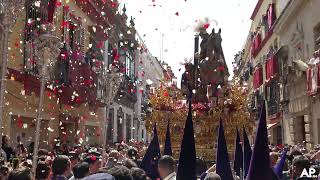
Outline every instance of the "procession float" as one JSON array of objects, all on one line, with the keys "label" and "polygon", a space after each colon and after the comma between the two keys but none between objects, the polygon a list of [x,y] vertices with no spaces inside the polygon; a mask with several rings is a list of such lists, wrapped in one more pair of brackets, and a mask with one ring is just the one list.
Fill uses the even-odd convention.
[{"label": "procession float", "polygon": [[[214,28],[210,34],[207,33],[207,26],[205,25],[198,28],[198,33],[195,37],[195,51],[194,62],[185,62],[185,71],[182,76],[181,85],[181,89],[174,86],[164,84],[151,95],[149,104],[152,108],[152,112],[146,117],[146,126],[149,133],[151,134],[153,126],[156,122],[157,126],[160,145],[163,149],[167,125],[170,124],[171,138],[173,153],[174,158],[179,158],[181,143],[188,109],[187,98],[192,91],[192,102],[193,118],[196,147],[197,156],[209,161],[215,161],[215,156],[216,142],[218,131],[219,119],[223,121],[225,129],[225,135],[231,159],[232,159],[236,136],[236,130],[245,127],[248,134],[252,134],[254,122],[252,120],[252,116],[248,110],[247,93],[247,88],[241,85],[238,79],[228,80],[229,75],[224,56],[221,44],[221,29],[216,33]],[[199,37],[201,37],[200,52],[199,52]]]}]

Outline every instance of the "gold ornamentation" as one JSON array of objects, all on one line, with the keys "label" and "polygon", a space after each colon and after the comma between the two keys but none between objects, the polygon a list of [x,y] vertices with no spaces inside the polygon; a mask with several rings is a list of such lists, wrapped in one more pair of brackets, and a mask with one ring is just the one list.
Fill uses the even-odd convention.
[{"label": "gold ornamentation", "polygon": [[[219,99],[217,105],[216,105],[208,110],[203,110],[193,103],[193,117],[197,156],[202,157],[207,160],[215,160],[215,152],[219,120],[222,119],[224,124],[226,141],[230,155],[233,155],[236,136],[236,129],[240,129],[244,126],[250,135],[252,132],[254,123],[251,119],[251,115],[248,110],[247,105],[247,90],[239,85],[238,81],[234,80],[232,85],[227,85],[223,90],[224,96]],[[180,90],[174,87],[159,88],[154,95],[151,95],[150,102],[153,109],[151,114],[147,117],[146,126],[149,133],[152,133],[153,124],[157,122],[159,140],[162,148],[164,145],[166,129],[168,120],[170,120],[171,139],[174,156],[175,158],[179,158],[180,145],[182,140],[183,132],[187,115],[188,106],[180,103],[186,101]]]}]

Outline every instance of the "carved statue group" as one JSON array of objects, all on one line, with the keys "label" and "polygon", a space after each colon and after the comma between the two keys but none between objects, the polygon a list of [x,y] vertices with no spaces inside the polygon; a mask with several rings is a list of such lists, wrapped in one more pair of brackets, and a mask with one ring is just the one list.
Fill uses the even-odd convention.
[{"label": "carved statue group", "polygon": [[217,89],[219,85],[222,86],[224,85],[225,79],[228,75],[228,72],[222,48],[221,44],[222,40],[221,35],[221,29],[216,33],[214,28],[209,35],[205,29],[199,32],[201,39],[202,39],[200,45],[201,51],[195,55],[195,60],[199,66],[196,68],[194,64],[188,63],[185,66],[185,71],[182,76],[182,81],[181,85],[183,93],[186,94],[189,92],[189,89],[195,89],[196,91],[195,100],[198,102],[208,102],[208,97],[213,97],[217,96]]}]

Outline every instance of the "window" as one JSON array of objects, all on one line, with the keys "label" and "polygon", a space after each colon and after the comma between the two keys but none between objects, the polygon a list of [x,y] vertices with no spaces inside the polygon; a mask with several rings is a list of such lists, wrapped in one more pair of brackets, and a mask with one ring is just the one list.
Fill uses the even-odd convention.
[{"label": "window", "polygon": [[316,51],[320,49],[320,22],[314,29],[314,33],[315,47],[315,51]]},{"label": "window", "polygon": [[24,48],[24,69],[29,73],[34,74],[38,74],[39,72],[37,68],[37,66],[36,57],[34,56],[35,52],[34,44],[34,40],[39,36],[40,32],[41,24],[42,24],[47,21],[47,12],[48,4],[49,0],[44,0],[39,3],[39,1],[36,1],[30,0],[26,2],[26,18],[24,40],[25,45]]},{"label": "window", "polygon": [[131,123],[131,115],[126,114],[126,139],[128,143],[131,139],[131,128],[132,130]]},{"label": "window", "polygon": [[112,45],[108,42],[108,52],[107,50],[108,56],[108,66],[107,66],[109,69],[110,65],[112,65],[114,62],[114,57],[113,56],[114,52],[112,52],[117,50],[113,50],[113,49]]},{"label": "window", "polygon": [[119,108],[118,112],[117,110],[117,138],[118,142],[121,142],[123,139],[123,126],[124,128],[123,124],[124,112],[123,114],[122,108]]},{"label": "window", "polygon": [[134,64],[132,54],[132,52],[128,51],[126,51],[125,64],[126,75],[132,80],[134,79]]},{"label": "window", "polygon": [[84,50],[84,32],[82,27],[81,26],[81,19],[76,17],[72,15],[70,15],[69,26],[69,32],[68,32],[69,37],[68,42],[71,49],[73,51],[81,52],[83,56]]},{"label": "window", "polygon": [[85,50],[85,38],[84,40],[85,33],[84,29],[82,26],[82,21],[80,17],[76,17],[75,15],[71,13],[68,7],[69,6],[65,6],[63,10],[63,21],[62,26],[63,30],[64,40],[70,48],[72,52],[77,52],[81,53],[82,56],[84,56]]},{"label": "window", "polygon": [[266,87],[266,97],[268,108],[268,115],[276,115],[274,114],[278,113],[278,98],[280,97],[280,93],[279,86],[278,86],[276,81],[271,81],[269,85],[267,86]]},{"label": "window", "polygon": [[113,128],[114,111],[114,110],[115,109],[110,109],[109,112],[109,117],[107,121],[108,126],[107,127],[107,141],[108,139],[111,143],[112,142]]}]

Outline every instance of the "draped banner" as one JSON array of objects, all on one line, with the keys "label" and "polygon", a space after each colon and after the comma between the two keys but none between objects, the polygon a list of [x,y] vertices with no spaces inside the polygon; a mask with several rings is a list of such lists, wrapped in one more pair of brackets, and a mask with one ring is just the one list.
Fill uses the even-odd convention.
[{"label": "draped banner", "polygon": [[318,63],[318,64],[311,66],[307,69],[307,87],[308,93],[310,96],[317,95],[315,94],[319,93],[320,85],[320,63]]},{"label": "draped banner", "polygon": [[58,0],[50,0],[48,4],[48,23],[53,23],[54,15],[56,7],[57,1]]},{"label": "draped banner", "polygon": [[253,75],[253,85],[254,89],[258,89],[263,83],[263,75],[262,71],[263,71],[262,67],[258,66],[260,67],[256,67],[256,68]]},{"label": "draped banner", "polygon": [[266,82],[268,82],[273,78],[275,77],[278,71],[278,64],[277,60],[278,61],[276,56],[275,55],[273,56],[267,60],[265,65],[266,75]]},{"label": "draped banner", "polygon": [[259,48],[260,48],[261,40],[262,42],[261,34],[257,32],[257,33],[254,37],[252,41],[252,45],[251,43],[252,49],[251,54],[254,55],[255,55]]}]

